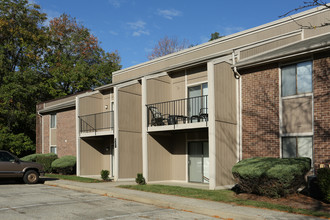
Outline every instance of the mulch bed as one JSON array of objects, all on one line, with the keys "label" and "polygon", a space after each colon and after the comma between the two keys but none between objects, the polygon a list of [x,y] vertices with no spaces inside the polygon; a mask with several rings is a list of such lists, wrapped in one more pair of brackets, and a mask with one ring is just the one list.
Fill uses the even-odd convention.
[{"label": "mulch bed", "polygon": [[330,213],[330,204],[325,203],[321,201],[305,195],[297,193],[297,194],[288,195],[288,196],[281,198],[271,198],[263,196],[254,195],[254,194],[241,193],[236,195],[238,198],[245,199],[260,201],[277,204],[289,206],[294,208],[298,208],[305,209],[313,211],[319,211],[323,212]]}]

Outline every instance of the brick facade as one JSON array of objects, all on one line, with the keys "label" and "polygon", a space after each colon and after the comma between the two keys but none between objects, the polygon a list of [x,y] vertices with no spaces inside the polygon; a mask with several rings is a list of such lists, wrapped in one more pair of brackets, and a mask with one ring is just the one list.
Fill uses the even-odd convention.
[{"label": "brick facade", "polygon": [[242,147],[243,159],[259,156],[262,157],[280,157],[279,122],[279,80],[278,65],[274,64],[265,66],[246,70],[240,72],[242,75],[242,124],[243,128],[242,135]]},{"label": "brick facade", "polygon": [[[274,64],[240,71],[242,75],[242,120],[243,132],[242,137],[243,159],[259,156],[275,157],[279,157],[281,152],[279,129],[279,72],[278,63]],[[313,82],[314,104],[314,137],[313,141],[314,153],[314,165],[317,169],[321,163],[328,167],[330,163],[330,81],[329,77],[330,69],[330,58],[328,53],[323,53],[314,55],[313,68]]]},{"label": "brick facade", "polygon": [[320,164],[326,164],[329,168],[330,160],[330,61],[329,52],[325,53],[314,55],[313,70],[314,104],[314,153],[315,167],[319,167]]},{"label": "brick facade", "polygon": [[76,156],[76,131],[75,109],[59,112],[57,114],[57,153],[59,157],[66,156],[64,155],[69,155]]},{"label": "brick facade", "polygon": [[[56,141],[57,153],[59,157],[63,156],[68,155],[76,156],[76,130],[75,109],[68,109],[57,112],[56,121],[57,119],[56,130]],[[50,114],[46,114],[42,116],[37,115],[36,122],[36,153],[45,153],[45,154],[50,152]],[[37,105],[37,110],[42,109],[42,104]],[[44,145],[42,149],[42,144]]]},{"label": "brick facade", "polygon": [[[36,116],[36,153],[42,153],[42,118],[38,113]],[[43,103],[39,104],[37,104],[36,107],[36,112],[37,112],[43,108]]]},{"label": "brick facade", "polygon": [[44,137],[43,141],[44,145],[44,152],[42,153],[49,153],[50,151],[50,115],[44,115],[43,118],[43,127],[44,133],[43,131]]}]

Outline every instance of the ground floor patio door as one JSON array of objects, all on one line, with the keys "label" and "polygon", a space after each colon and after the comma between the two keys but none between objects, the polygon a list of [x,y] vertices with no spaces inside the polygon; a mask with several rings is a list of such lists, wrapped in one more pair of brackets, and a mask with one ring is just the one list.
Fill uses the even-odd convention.
[{"label": "ground floor patio door", "polygon": [[209,151],[208,142],[202,141],[198,141],[194,142],[189,142],[188,145],[188,174],[189,182],[208,183],[209,181]]}]

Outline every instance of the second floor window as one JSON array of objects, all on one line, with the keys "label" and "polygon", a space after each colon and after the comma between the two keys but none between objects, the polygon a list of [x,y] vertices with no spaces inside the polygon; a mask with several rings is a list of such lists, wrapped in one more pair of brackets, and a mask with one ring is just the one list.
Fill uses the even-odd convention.
[{"label": "second floor window", "polygon": [[50,129],[51,128],[56,128],[56,114],[52,114],[51,117]]},{"label": "second floor window", "polygon": [[281,68],[281,73],[282,97],[296,95],[306,93],[311,93],[312,91],[312,62],[310,61],[305,61],[307,62],[303,62],[292,65],[285,66]]}]

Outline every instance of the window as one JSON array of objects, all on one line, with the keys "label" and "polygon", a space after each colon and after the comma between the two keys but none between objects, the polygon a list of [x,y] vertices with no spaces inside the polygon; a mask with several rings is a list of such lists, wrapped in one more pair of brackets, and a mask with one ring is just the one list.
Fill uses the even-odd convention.
[{"label": "window", "polygon": [[188,111],[189,116],[195,115],[199,115],[199,114],[202,110],[202,113],[207,113],[207,100],[208,90],[208,86],[207,82],[196,86],[188,87],[188,94],[189,98],[188,105]]},{"label": "window", "polygon": [[51,120],[50,127],[52,128],[56,128],[56,114],[52,114],[51,116]]},{"label": "window", "polygon": [[282,97],[312,92],[312,62],[310,61],[305,61],[307,62],[297,63],[299,64],[290,65],[282,67],[281,72]]},{"label": "window", "polygon": [[13,162],[15,161],[15,157],[14,157],[6,152],[0,152],[0,162]]},{"label": "window", "polygon": [[310,136],[299,136],[295,137],[282,137],[282,157],[285,158],[304,157],[308,157],[312,159],[312,154],[313,138]]},{"label": "window", "polygon": [[50,148],[50,152],[56,154],[57,154],[57,147],[55,146],[51,146]]}]

